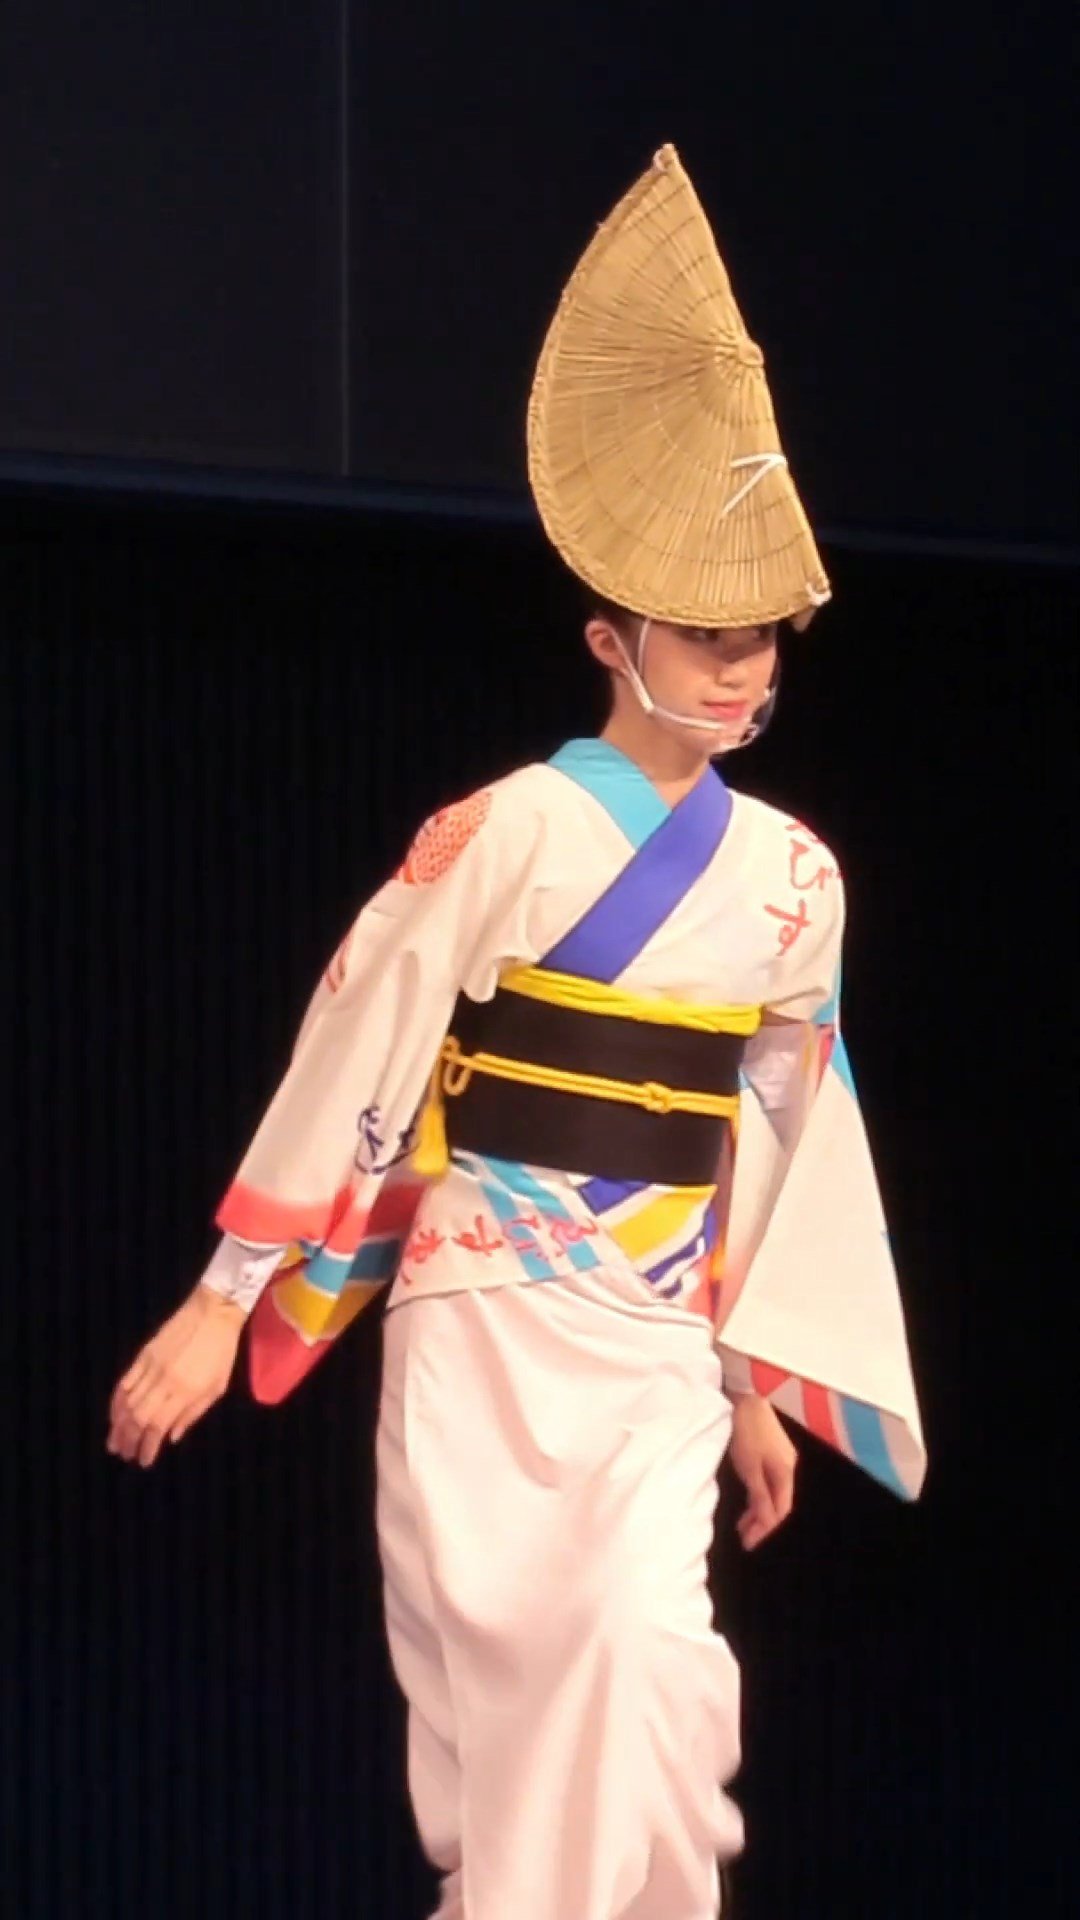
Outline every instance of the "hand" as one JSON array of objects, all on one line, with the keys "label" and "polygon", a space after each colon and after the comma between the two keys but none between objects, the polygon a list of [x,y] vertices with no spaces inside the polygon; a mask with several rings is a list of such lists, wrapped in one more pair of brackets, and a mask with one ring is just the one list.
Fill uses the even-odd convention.
[{"label": "hand", "polygon": [[154,1463],[166,1439],[176,1442],[207,1409],[223,1396],[229,1382],[246,1317],[242,1309],[200,1284],[143,1348],[116,1387],[110,1405],[110,1429],[106,1450],[148,1468]]},{"label": "hand", "polygon": [[748,1500],[736,1528],[745,1550],[752,1550],[787,1518],[793,1508],[796,1450],[773,1408],[758,1395],[749,1394],[733,1397],[733,1431],[729,1453],[735,1470],[747,1490]]}]

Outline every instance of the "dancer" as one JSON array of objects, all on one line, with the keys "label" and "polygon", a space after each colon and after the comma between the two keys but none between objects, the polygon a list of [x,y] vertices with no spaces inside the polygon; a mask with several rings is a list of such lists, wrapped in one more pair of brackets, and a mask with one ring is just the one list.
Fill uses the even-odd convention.
[{"label": "dancer", "polygon": [[536,371],[528,418],[529,479],[548,538],[589,593],[585,640],[611,681],[608,724],[436,815],[355,922],[314,992],[287,1073],[217,1214],[223,1239],[195,1291],[143,1350],[115,1390],[109,1448],[146,1466],[223,1392],[248,1315],[251,1386],[268,1403],[287,1395],[367,1301],[389,1285],[378,1437],[378,1526],[391,1657],[409,1706],[409,1785],[422,1842],[442,1874],[441,1920],[713,1920],[720,1894],[719,1866],[741,1850],[742,1819],[725,1789],[738,1765],[738,1671],[705,1588],[719,1465],[727,1447],[749,1495],[737,1529],[753,1549],[791,1510],[795,1454],[776,1407],[837,1447],[894,1492],[914,1498],[925,1470],[921,1432],[885,1223],[837,1015],[844,894],[835,857],[803,822],[730,788],[715,765],[761,732],[777,699],[779,626],[804,627],[830,590],[778,439],[761,353],[748,336],[694,187],[669,146],[601,226],[565,290]]}]

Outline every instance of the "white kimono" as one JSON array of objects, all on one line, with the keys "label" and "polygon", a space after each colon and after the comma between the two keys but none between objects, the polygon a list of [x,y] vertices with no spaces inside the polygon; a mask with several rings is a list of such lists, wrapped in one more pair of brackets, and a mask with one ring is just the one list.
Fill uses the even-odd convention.
[{"label": "white kimono", "polygon": [[[742,1819],[724,1789],[739,1763],[739,1672],[713,1622],[705,1572],[731,1408],[723,1387],[760,1391],[901,1494],[918,1491],[924,1458],[898,1298],[872,1166],[835,1020],[843,907],[837,863],[807,827],[705,775],[691,796],[670,810],[633,763],[601,741],[580,741],[436,816],[420,833],[401,869],[362,912],[312,999],[291,1066],[217,1217],[226,1234],[205,1282],[254,1308],[250,1359],[256,1395],[279,1400],[373,1294],[390,1283],[378,1441],[378,1528],[391,1656],[408,1703],[409,1786],[424,1848],[443,1873],[439,1920],[713,1920],[719,1892],[718,1865],[742,1847]],[[603,1168],[551,1168],[459,1151],[440,1180],[417,1177],[412,1132],[459,991],[485,1002],[509,969],[544,965],[650,998],[766,1011],[744,1054],[737,1152],[714,1190],[608,1180]]]},{"label": "white kimono", "polygon": [[714,782],[730,809],[714,850],[613,983],[640,996],[761,1005],[766,1021],[745,1052],[737,1156],[726,1219],[710,1221],[723,1261],[710,1243],[707,1198],[660,1187],[612,1196],[592,1168],[544,1169],[460,1154],[435,1185],[415,1178],[407,1155],[412,1129],[458,990],[487,1001],[506,970],[548,957],[665,826],[679,858],[678,818],[635,765],[602,741],[579,741],[435,816],[421,831],[401,869],[361,912],[313,997],[290,1068],[217,1217],[227,1235],[204,1280],[250,1307],[272,1278],[252,1325],[252,1378],[258,1398],[280,1399],[375,1291],[393,1281],[391,1300],[541,1280],[628,1261],[667,1297],[711,1308],[728,1385],[756,1389],[901,1495],[915,1496],[926,1462],[887,1230],[837,1017],[843,887],[834,857],[801,822]]}]

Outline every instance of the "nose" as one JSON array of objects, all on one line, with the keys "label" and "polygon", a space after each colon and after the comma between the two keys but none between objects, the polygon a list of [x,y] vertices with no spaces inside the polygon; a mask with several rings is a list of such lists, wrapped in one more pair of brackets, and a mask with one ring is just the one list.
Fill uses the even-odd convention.
[{"label": "nose", "polygon": [[715,658],[713,664],[714,678],[717,684],[737,697],[744,689],[747,683],[748,677],[745,659],[719,653]]}]

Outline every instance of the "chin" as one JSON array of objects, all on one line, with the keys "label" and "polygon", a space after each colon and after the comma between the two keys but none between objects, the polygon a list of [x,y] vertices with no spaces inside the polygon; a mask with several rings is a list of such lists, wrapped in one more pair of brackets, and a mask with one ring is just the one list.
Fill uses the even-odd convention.
[{"label": "chin", "polygon": [[686,747],[704,757],[711,757],[731,743],[733,731],[725,727],[696,727],[674,722],[669,724],[670,731],[675,734]]}]

